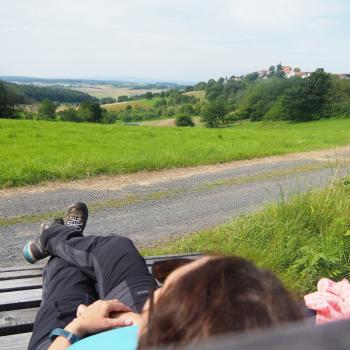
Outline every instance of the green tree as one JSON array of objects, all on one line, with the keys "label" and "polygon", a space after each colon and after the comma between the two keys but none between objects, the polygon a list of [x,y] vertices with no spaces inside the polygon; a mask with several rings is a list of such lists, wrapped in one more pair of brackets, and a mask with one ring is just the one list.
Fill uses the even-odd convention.
[{"label": "green tree", "polygon": [[146,92],[144,95],[145,99],[152,99],[153,97],[153,93],[151,92]]},{"label": "green tree", "polygon": [[23,104],[26,102],[23,95],[17,91],[17,86],[19,85],[7,83],[0,81],[0,118],[19,118],[23,116],[23,111],[18,109],[19,108],[15,109],[16,105]]},{"label": "green tree", "polygon": [[48,99],[44,99],[39,106],[38,111],[38,115],[39,119],[48,120],[52,120],[56,118],[56,111],[57,105],[56,107],[55,103]]},{"label": "green tree", "polygon": [[78,122],[82,122],[83,120],[81,116],[76,109],[75,109],[71,107],[67,109],[59,112],[57,113],[59,120],[66,121]]},{"label": "green tree", "polygon": [[301,80],[301,83],[286,91],[283,101],[283,108],[288,119],[298,121],[304,121],[322,118],[322,111],[326,103],[328,94],[331,87],[331,79],[330,74],[324,72],[324,70],[320,68],[313,73],[308,78]]},{"label": "green tree", "polygon": [[118,104],[120,102],[124,102],[129,101],[129,97],[125,95],[121,95],[123,96],[119,96],[117,99]]},{"label": "green tree", "polygon": [[275,73],[273,75],[274,77],[279,78],[285,78],[286,75],[284,71],[283,70],[282,64],[281,63],[276,66],[276,68]]},{"label": "green tree", "polygon": [[206,127],[211,128],[215,128],[219,127],[219,125],[223,123],[226,116],[226,111],[225,104],[220,100],[216,100],[210,102],[206,105],[203,106],[201,113],[201,117],[202,121]]},{"label": "green tree", "polygon": [[257,80],[259,78],[259,74],[256,72],[252,72],[254,73],[250,73],[245,76],[244,79],[245,80],[249,82],[253,82]]},{"label": "green tree", "polygon": [[205,90],[207,86],[206,82],[202,82],[204,81],[200,82],[196,85],[194,86],[194,90]]},{"label": "green tree", "polygon": [[166,113],[166,115],[170,116],[168,117],[174,116],[176,111],[175,112],[175,108],[171,107],[169,108],[167,108]]},{"label": "green tree", "polygon": [[184,115],[179,115],[177,116],[175,121],[175,125],[179,127],[185,127],[189,126],[190,127],[194,127],[195,124],[194,123],[192,117],[182,114]]},{"label": "green tree", "polygon": [[238,115],[243,119],[249,119],[252,121],[258,121],[263,119],[267,111],[269,111],[272,106],[275,102],[278,97],[282,95],[289,88],[294,85],[296,81],[289,79],[282,79],[272,78],[268,79],[259,81],[252,85],[246,90],[239,107],[237,115]]},{"label": "green tree", "polygon": [[194,108],[192,104],[188,103],[184,104],[180,107],[180,113],[182,114],[193,115],[194,113]]},{"label": "green tree", "polygon": [[98,123],[102,121],[102,110],[99,104],[92,102],[88,101],[82,103],[79,108],[79,115],[85,120],[89,122],[93,122]]},{"label": "green tree", "polygon": [[275,66],[271,65],[269,68],[268,72],[268,76],[270,77],[274,76],[275,70]]},{"label": "green tree", "polygon": [[10,108],[7,93],[7,91],[4,83],[0,81],[0,118],[8,118],[10,113]]},{"label": "green tree", "polygon": [[161,97],[155,101],[154,106],[154,107],[158,108],[165,107],[167,104],[166,98],[162,97]]},{"label": "green tree", "polygon": [[116,99],[112,97],[103,97],[105,98],[100,98],[100,104],[109,104],[116,103]]},{"label": "green tree", "polygon": [[337,76],[333,76],[331,80],[331,88],[329,92],[326,97],[326,100],[323,113],[324,117],[333,117],[335,116],[350,117],[350,80],[346,79],[341,79]]}]

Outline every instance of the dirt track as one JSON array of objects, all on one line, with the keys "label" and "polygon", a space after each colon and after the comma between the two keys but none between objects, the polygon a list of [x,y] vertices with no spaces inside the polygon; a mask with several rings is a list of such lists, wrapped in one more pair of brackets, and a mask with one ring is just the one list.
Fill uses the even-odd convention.
[{"label": "dirt track", "polygon": [[192,167],[183,169],[175,169],[153,172],[144,172],[114,177],[103,177],[66,183],[54,183],[17,189],[0,190],[0,219],[5,219],[0,229],[0,266],[13,266],[23,264],[21,250],[25,242],[37,233],[41,216],[48,212],[56,215],[72,202],[78,200],[84,200],[92,209],[85,234],[121,234],[132,238],[140,245],[153,244],[158,240],[211,227],[223,223],[232,217],[258,208],[265,202],[278,199],[282,193],[291,194],[316,186],[324,186],[335,176],[341,176],[347,173],[350,159],[350,146],[331,150],[272,157],[207,166]]}]

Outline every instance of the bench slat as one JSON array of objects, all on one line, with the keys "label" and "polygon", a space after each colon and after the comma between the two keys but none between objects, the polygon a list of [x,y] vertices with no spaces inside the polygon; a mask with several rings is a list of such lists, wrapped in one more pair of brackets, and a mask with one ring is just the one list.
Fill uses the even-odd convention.
[{"label": "bench slat", "polygon": [[[12,291],[24,290],[41,288],[42,286],[42,278],[40,277],[35,277],[33,278],[28,278],[16,279],[4,280],[0,281],[0,293],[7,292]],[[1,294],[0,294],[0,298],[1,298]]]},{"label": "bench slat", "polygon": [[8,335],[11,334],[28,332],[32,331],[34,320],[39,308],[30,308],[26,309],[8,311],[4,311],[0,312],[0,336]]},{"label": "bench slat", "polygon": [[29,264],[25,266],[7,267],[0,268],[0,274],[3,272],[19,271],[28,270],[43,270],[41,269],[45,266],[43,265],[31,265]]},{"label": "bench slat", "polygon": [[1,350],[26,350],[31,336],[31,333],[21,333],[23,334],[18,334],[5,336],[1,336],[0,339],[0,346]]},{"label": "bench slat", "polygon": [[42,270],[40,269],[30,269],[28,270],[13,271],[1,272],[0,275],[0,281],[14,279],[25,278],[40,277],[42,274]]},{"label": "bench slat", "polygon": [[42,295],[42,288],[38,289],[35,289],[23,291],[5,292],[0,294],[0,311],[12,310],[17,309],[35,307],[39,306],[41,301]]}]

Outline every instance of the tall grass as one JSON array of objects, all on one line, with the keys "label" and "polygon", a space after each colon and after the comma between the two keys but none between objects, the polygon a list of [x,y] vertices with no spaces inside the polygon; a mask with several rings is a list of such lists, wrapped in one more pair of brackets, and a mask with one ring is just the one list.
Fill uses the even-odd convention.
[{"label": "tall grass", "polygon": [[102,174],[114,174],[204,164],[208,164],[295,152],[326,148],[350,143],[350,119],[328,120],[299,124],[289,124],[282,122],[268,124],[258,123],[246,123],[229,128],[221,129],[187,128],[158,128],[147,126],[140,127],[130,126],[91,124],[0,119],[0,188],[38,183],[43,181],[59,179],[75,179]]},{"label": "tall grass", "polygon": [[322,277],[327,277],[338,279],[350,276],[350,181],[346,180],[323,190],[311,191],[267,206],[262,210],[254,214],[243,216],[227,224],[217,228],[188,236],[166,245],[144,250],[143,253],[147,255],[198,252],[212,252],[237,255],[245,257],[255,262],[260,266],[271,269],[279,275],[289,287],[301,293],[305,293],[315,289],[317,281]]}]

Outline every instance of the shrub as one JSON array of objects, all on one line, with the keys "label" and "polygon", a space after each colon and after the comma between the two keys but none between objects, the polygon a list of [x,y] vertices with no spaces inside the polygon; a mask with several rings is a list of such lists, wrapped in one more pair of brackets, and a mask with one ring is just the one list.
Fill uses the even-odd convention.
[{"label": "shrub", "polygon": [[217,100],[209,102],[206,106],[205,104],[203,107],[201,113],[201,117],[202,121],[206,127],[211,128],[218,128],[220,124],[222,124],[224,121],[227,114],[225,105],[223,101],[221,100]]},{"label": "shrub", "polygon": [[61,111],[57,113],[59,120],[64,121],[80,122],[84,121],[83,119],[78,112],[78,111],[71,107],[66,110]]},{"label": "shrub", "polygon": [[189,116],[185,115],[179,115],[176,117],[175,124],[176,126],[181,127],[185,127],[187,126],[194,127],[195,123],[194,125],[193,119]]}]

